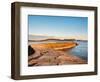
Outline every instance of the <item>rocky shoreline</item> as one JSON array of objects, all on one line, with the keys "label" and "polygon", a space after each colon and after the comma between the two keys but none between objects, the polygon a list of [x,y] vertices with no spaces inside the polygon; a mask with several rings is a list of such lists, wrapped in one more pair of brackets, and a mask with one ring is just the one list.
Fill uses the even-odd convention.
[{"label": "rocky shoreline", "polygon": [[28,66],[47,66],[56,65],[60,65],[75,64],[84,64],[88,63],[84,60],[76,56],[70,55],[72,54],[66,53],[63,49],[63,48],[66,49],[72,48],[78,45],[75,43],[68,43],[64,44],[66,43],[62,44],[58,44],[54,43],[52,44],[34,44],[30,46],[31,53],[30,54],[29,56],[28,54]]}]

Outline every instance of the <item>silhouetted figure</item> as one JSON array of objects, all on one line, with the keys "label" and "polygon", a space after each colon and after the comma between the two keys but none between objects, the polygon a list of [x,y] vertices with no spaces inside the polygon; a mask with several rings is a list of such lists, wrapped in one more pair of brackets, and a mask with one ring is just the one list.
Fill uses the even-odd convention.
[{"label": "silhouetted figure", "polygon": [[28,56],[29,56],[35,53],[35,51],[29,44],[28,49]]}]

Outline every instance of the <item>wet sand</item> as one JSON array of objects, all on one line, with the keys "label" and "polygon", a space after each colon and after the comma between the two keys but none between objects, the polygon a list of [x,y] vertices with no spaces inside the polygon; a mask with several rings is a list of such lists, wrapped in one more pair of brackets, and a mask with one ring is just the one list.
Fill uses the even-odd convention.
[{"label": "wet sand", "polygon": [[68,49],[69,49],[74,47],[78,45],[77,43],[73,42],[67,42],[65,43],[52,43],[38,44],[32,44],[31,46],[35,51],[35,53],[30,55],[29,57],[28,55],[28,66],[47,66],[56,65],[60,65],[75,64],[84,64],[88,63],[84,60],[76,56],[70,55],[72,54],[67,53],[63,50]]}]

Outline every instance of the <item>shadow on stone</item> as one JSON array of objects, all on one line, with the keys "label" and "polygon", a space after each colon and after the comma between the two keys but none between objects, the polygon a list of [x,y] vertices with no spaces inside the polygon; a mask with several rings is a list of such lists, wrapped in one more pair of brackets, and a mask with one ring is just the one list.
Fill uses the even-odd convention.
[{"label": "shadow on stone", "polygon": [[35,53],[35,51],[29,44],[28,49],[28,56],[29,56]]}]

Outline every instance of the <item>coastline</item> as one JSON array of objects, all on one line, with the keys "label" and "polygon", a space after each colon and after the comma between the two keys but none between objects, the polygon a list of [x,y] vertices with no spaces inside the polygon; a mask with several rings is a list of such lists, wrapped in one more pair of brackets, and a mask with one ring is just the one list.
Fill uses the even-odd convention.
[{"label": "coastline", "polygon": [[34,47],[36,47],[41,48],[39,47],[44,48],[51,48],[57,50],[69,49],[77,46],[78,44],[74,42],[66,42],[62,43],[51,43],[39,44],[33,44],[30,46]]},{"label": "coastline", "polygon": [[44,65],[48,66],[51,65],[49,66],[54,65],[60,65],[75,64],[84,64],[88,63],[84,60],[76,56],[74,56],[70,54],[63,51],[65,49],[69,49],[77,46],[78,44],[74,42],[68,42],[64,43],[52,43],[38,44],[32,44],[31,46],[35,51],[35,53],[29,56],[28,57],[28,66],[46,66]]}]

